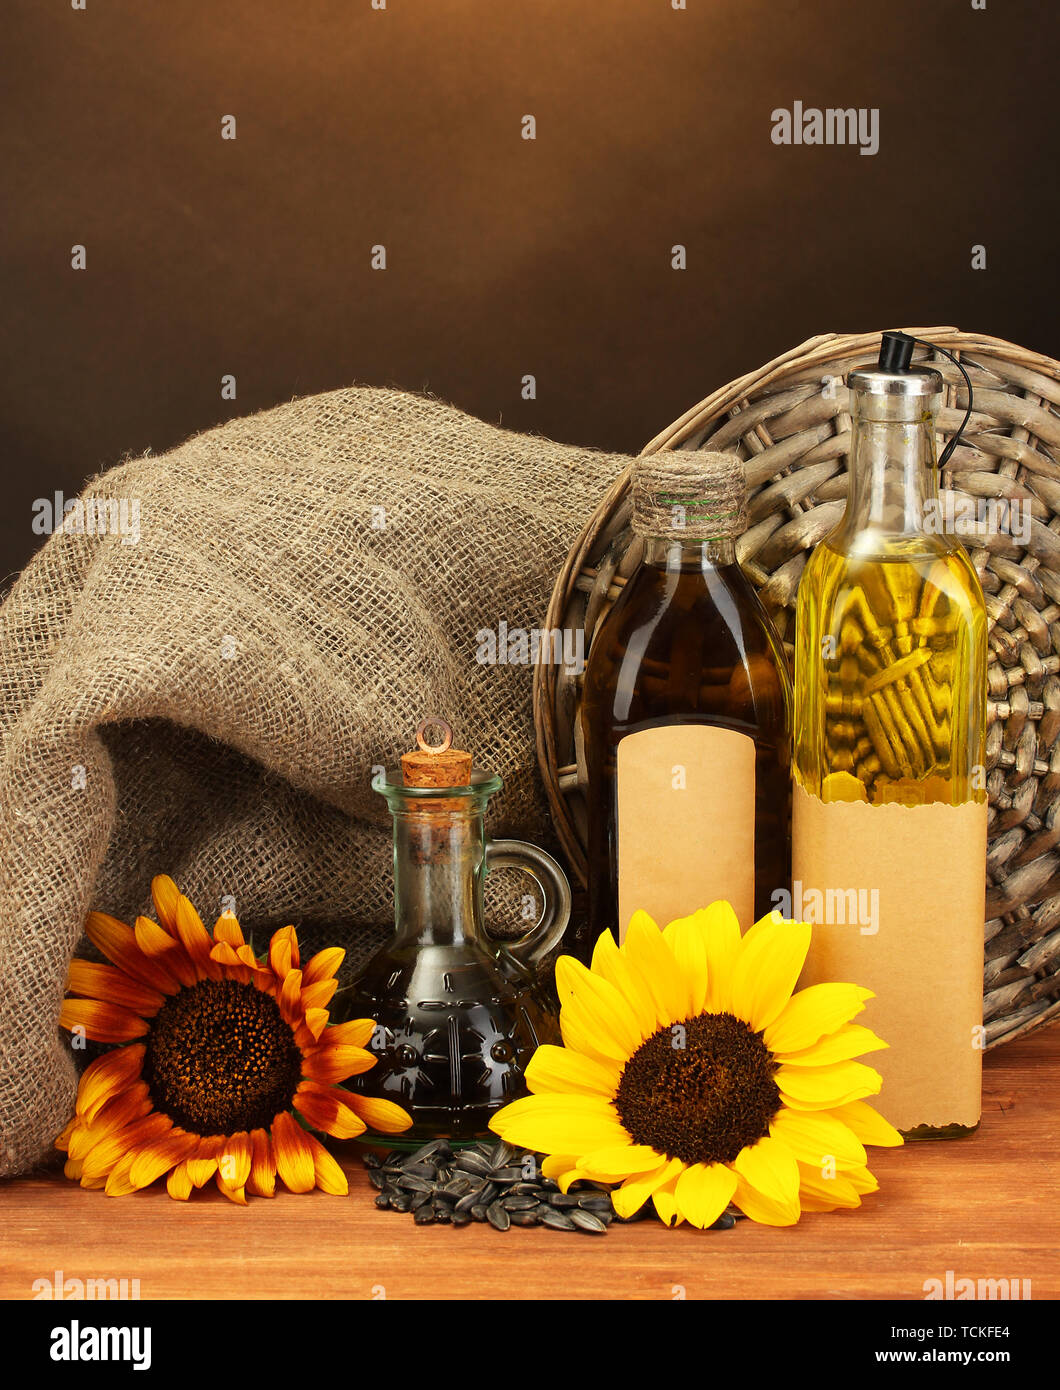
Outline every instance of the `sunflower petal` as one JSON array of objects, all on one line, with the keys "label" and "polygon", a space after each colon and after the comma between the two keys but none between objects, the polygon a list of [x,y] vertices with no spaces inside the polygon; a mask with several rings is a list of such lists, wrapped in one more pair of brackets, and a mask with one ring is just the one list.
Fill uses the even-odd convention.
[{"label": "sunflower petal", "polygon": [[338,987],[338,982],[334,979],[321,980],[314,984],[306,985],[302,975],[301,1001],[303,1010],[307,1012],[311,1009],[325,1009],[330,1002]]},{"label": "sunflower petal", "polygon": [[628,1177],[621,1187],[612,1192],[612,1202],[617,1215],[627,1219],[638,1211],[656,1190],[680,1174],[684,1167],[681,1160],[676,1158],[666,1161],[654,1170]]},{"label": "sunflower petal", "polygon": [[288,1112],[282,1112],[273,1119],[271,1137],[279,1177],[291,1192],[304,1193],[312,1190],[316,1182],[313,1152],[306,1134]]},{"label": "sunflower petal", "polygon": [[314,1048],[306,1050],[303,1055],[302,1075],[315,1080],[335,1083],[370,1070],[376,1063],[376,1057],[361,1048],[347,1045],[334,1045],[326,1041]]},{"label": "sunflower petal", "polygon": [[331,1025],[326,1035],[327,1044],[338,1043],[364,1049],[371,1039],[377,1026],[373,1019],[356,1019],[339,1024]]},{"label": "sunflower petal", "polygon": [[860,1206],[860,1196],[846,1175],[838,1172],[833,1177],[825,1177],[818,1168],[800,1162],[800,1204],[805,1210],[826,1211],[841,1208],[851,1209]]},{"label": "sunflower petal", "polygon": [[707,988],[703,1008],[709,1012],[730,1012],[732,1008],[732,983],[733,971],[741,946],[740,926],[734,910],[728,901],[717,901],[705,909],[702,927],[706,954]]},{"label": "sunflower petal", "polygon": [[610,1179],[617,1180],[657,1169],[660,1164],[666,1161],[666,1154],[656,1152],[651,1146],[631,1144],[595,1150],[579,1158],[575,1166],[581,1169],[587,1169],[607,1174]]},{"label": "sunflower petal", "polygon": [[145,1035],[149,1032],[149,1026],[145,1021],[119,1006],[95,1000],[69,998],[64,1000],[60,1011],[59,1026],[68,1030],[83,1029],[86,1037],[91,1040],[103,1043],[123,1043]]},{"label": "sunflower petal", "polygon": [[179,940],[150,918],[140,915],[134,922],[134,936],[136,945],[145,957],[149,958],[160,970],[164,971],[172,982],[169,993],[174,993],[181,987],[190,987],[196,983],[197,978],[196,971]]},{"label": "sunflower petal", "polygon": [[142,984],[168,994],[175,993],[180,986],[163,962],[147,955],[138,947],[133,929],[117,919],[101,912],[90,912],[86,920],[85,931],[91,941],[110,961]]},{"label": "sunflower petal", "polygon": [[806,1049],[848,1022],[864,1009],[865,1001],[874,997],[872,991],[847,983],[824,983],[810,986],[793,994],[779,1015],[765,1030],[763,1038],[766,1048],[775,1053],[785,1053]]},{"label": "sunflower petal", "polygon": [[863,1144],[888,1147],[901,1145],[905,1142],[900,1132],[872,1107],[862,1100],[855,1100],[833,1110],[834,1116],[846,1124]]},{"label": "sunflower petal", "polygon": [[354,1138],[365,1132],[367,1125],[353,1107],[353,1093],[338,1087],[330,1087],[311,1081],[303,1081],[297,1090],[293,1105],[312,1127],[327,1133],[338,1139]]},{"label": "sunflower petal", "polygon": [[704,928],[707,910],[701,909],[692,914],[672,921],[663,929],[663,938],[671,950],[685,984],[687,995],[687,1016],[695,1016],[703,1011],[707,990],[707,972],[706,939]]},{"label": "sunflower petal", "polygon": [[218,918],[213,928],[213,938],[216,943],[224,942],[234,949],[247,943],[236,915],[229,910],[225,910]]},{"label": "sunflower petal", "polygon": [[137,1148],[129,1173],[129,1180],[134,1190],[146,1187],[178,1165],[198,1147],[198,1136],[175,1129],[161,1138],[150,1141]]},{"label": "sunflower petal", "polygon": [[250,1176],[252,1164],[252,1143],[248,1132],[238,1132],[224,1138],[218,1150],[217,1159],[217,1170],[219,1182],[234,1190],[243,1190]]},{"label": "sunflower petal", "polygon": [[598,1033],[605,1034],[615,1045],[615,1055],[624,1059],[630,1056],[642,1040],[635,1016],[617,989],[609,982],[594,974],[573,957],[562,956],[556,961],[555,974],[556,986],[562,1009],[576,1007],[584,1011],[583,1016]]},{"label": "sunflower petal", "polygon": [[732,982],[732,1011],[755,1031],[762,1031],[779,1016],[790,997],[803,967],[810,944],[811,930],[810,924],[765,918],[744,939],[733,969]]},{"label": "sunflower petal", "polygon": [[139,983],[117,967],[74,958],[68,967],[67,990],[71,993],[122,1007],[145,1018],[153,1016],[162,1006],[166,998],[163,993]]},{"label": "sunflower petal", "polygon": [[786,1145],[777,1138],[766,1136],[752,1146],[745,1147],[737,1156],[732,1166],[738,1177],[768,1199],[782,1207],[798,1206],[799,1174],[797,1161]]},{"label": "sunflower petal", "polygon": [[181,1162],[170,1171],[167,1180],[167,1190],[170,1197],[176,1200],[188,1200],[193,1187],[188,1171],[187,1162]]},{"label": "sunflower petal", "polygon": [[797,1067],[782,1064],[773,1077],[784,1103],[797,1110],[832,1109],[880,1092],[882,1081],[880,1073],[865,1064],[850,1060],[817,1067]]},{"label": "sunflower petal", "polygon": [[782,1203],[766,1197],[756,1188],[744,1179],[739,1177],[732,1201],[746,1216],[760,1224],[775,1226],[796,1225],[802,1209],[798,1200],[791,1204]]},{"label": "sunflower petal", "polygon": [[100,1106],[90,1122],[84,1119],[74,1127],[67,1142],[67,1149],[70,1159],[77,1160],[85,1158],[96,1144],[105,1138],[121,1131],[129,1125],[150,1113],[152,1104],[146,1083],[140,1080],[133,1082],[122,1091]]},{"label": "sunflower petal", "polygon": [[181,896],[180,891],[173,879],[167,875],[157,875],[152,879],[151,888],[152,898],[159,921],[173,937],[177,936],[177,907]]},{"label": "sunflower petal", "polygon": [[120,1130],[109,1132],[95,1144],[83,1158],[82,1180],[90,1181],[109,1175],[120,1161],[131,1154],[144,1141],[162,1136],[173,1128],[172,1122],[167,1116],[154,1112],[132,1122]]},{"label": "sunflower petal", "polygon": [[187,897],[180,895],[176,907],[176,927],[180,940],[200,979],[206,978],[216,980],[222,978],[222,972],[216,962],[212,960],[211,953],[214,944],[193,905]]},{"label": "sunflower petal", "polygon": [[843,1025],[835,1032],[824,1037],[805,1050],[792,1053],[774,1054],[777,1060],[787,1065],[797,1066],[820,1066],[857,1057],[865,1053],[888,1048],[889,1044],[882,1040],[871,1030],[858,1024],[849,1023]]},{"label": "sunflower petal", "polygon": [[80,1079],[76,1102],[76,1114],[90,1124],[104,1104],[118,1095],[140,1077],[146,1049],[142,1043],[115,1048],[96,1059],[85,1069]]},{"label": "sunflower petal", "polygon": [[658,927],[646,912],[636,911],[631,918],[621,950],[633,973],[638,976],[652,998],[656,1013],[657,1024],[665,1027],[688,1017],[688,1003],[687,990],[673,954]]},{"label": "sunflower petal", "polygon": [[276,1167],[269,1136],[263,1128],[255,1128],[250,1134],[252,1149],[252,1165],[247,1187],[252,1194],[264,1197],[271,1197],[275,1196]]},{"label": "sunflower petal", "polygon": [[349,1191],[348,1181],[344,1172],[336,1160],[314,1136],[306,1134],[304,1137],[309,1141],[313,1164],[315,1184],[319,1189],[330,1195],[347,1196]]},{"label": "sunflower petal", "polygon": [[599,1149],[622,1146],[630,1140],[612,1107],[596,1096],[569,1096],[547,1093],[522,1098],[506,1106],[490,1120],[490,1129],[509,1142],[541,1152],[584,1153]]},{"label": "sunflower petal", "polygon": [[620,1066],[600,1062],[577,1052],[551,1044],[541,1044],[536,1049],[524,1073],[526,1083],[531,1092],[585,1093],[599,1095],[609,1100],[613,1098],[621,1076]]},{"label": "sunflower petal", "polygon": [[202,1188],[217,1172],[217,1157],[221,1141],[212,1136],[201,1138],[198,1150],[184,1161],[190,1181],[196,1189]]},{"label": "sunflower petal", "polygon": [[831,1159],[841,1167],[864,1164],[866,1160],[864,1147],[850,1128],[832,1113],[825,1111],[812,1112],[791,1110],[784,1108],[776,1114],[770,1124],[770,1134],[784,1144],[799,1162],[822,1167]]},{"label": "sunflower petal", "polygon": [[631,969],[609,930],[599,936],[593,951],[591,967],[593,973],[612,984],[626,1001],[636,1020],[641,1040],[647,1039],[657,1028],[655,1004],[651,994]]},{"label": "sunflower petal", "polygon": [[687,1168],[677,1181],[675,1196],[678,1210],[691,1224],[701,1229],[711,1226],[725,1210],[732,1198],[737,1186],[737,1177],[728,1167],[719,1163],[697,1164]]},{"label": "sunflower petal", "polygon": [[380,1133],[391,1134],[401,1133],[410,1128],[413,1122],[412,1117],[399,1105],[387,1099],[347,1092],[349,1105],[369,1128]]},{"label": "sunflower petal", "polygon": [[303,975],[303,983],[308,986],[330,978],[336,975],[345,957],[346,951],[341,948],[333,947],[323,949],[315,954],[307,963]]},{"label": "sunflower petal", "polygon": [[651,1199],[657,1215],[663,1224],[668,1227],[676,1227],[683,1223],[685,1218],[678,1208],[676,1197],[676,1187],[680,1177],[671,1177],[668,1182],[657,1188],[652,1194]]}]

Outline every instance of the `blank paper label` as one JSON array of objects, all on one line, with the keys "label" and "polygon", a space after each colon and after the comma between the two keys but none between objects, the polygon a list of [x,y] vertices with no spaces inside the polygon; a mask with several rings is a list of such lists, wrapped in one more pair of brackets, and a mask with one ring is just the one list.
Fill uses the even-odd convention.
[{"label": "blank paper label", "polygon": [[620,740],[617,752],[619,932],[622,940],[633,912],[643,909],[661,926],[724,898],[731,903],[744,930],[754,919],[755,745],[749,736],[724,728],[701,725],[672,725],[639,731]]},{"label": "blank paper label", "polygon": [[875,1030],[890,1048],[860,1058],[883,1076],[882,1094],[870,1101],[898,1129],[978,1124],[980,1116],[984,912],[988,804],[902,806],[822,801],[797,785],[794,794],[793,915],[813,922],[813,939],[800,986],[829,981],[853,982],[876,992],[856,1021]]}]

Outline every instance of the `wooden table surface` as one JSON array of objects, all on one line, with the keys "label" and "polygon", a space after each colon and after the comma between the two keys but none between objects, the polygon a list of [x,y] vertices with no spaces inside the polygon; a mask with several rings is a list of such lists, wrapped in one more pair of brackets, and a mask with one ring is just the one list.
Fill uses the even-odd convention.
[{"label": "wooden table surface", "polygon": [[0,1296],[31,1298],[34,1279],[139,1278],[141,1298],[648,1298],[923,1299],[926,1279],[1030,1279],[1034,1300],[1060,1296],[1060,1212],[1057,1152],[1060,1135],[1060,1028],[1047,1029],[986,1056],[983,1125],[974,1137],[870,1152],[881,1187],[858,1211],[805,1216],[796,1228],[772,1229],[741,1220],[730,1232],[669,1231],[654,1221],[614,1227],[603,1238],[516,1227],[502,1235],[487,1227],[415,1227],[411,1216],[378,1211],[354,1145],[341,1155],[351,1174],[351,1198],[281,1195],[237,1208],[213,1190],[196,1193],[187,1205],[170,1200],[162,1187],[114,1200],[53,1175],[0,1183]]}]

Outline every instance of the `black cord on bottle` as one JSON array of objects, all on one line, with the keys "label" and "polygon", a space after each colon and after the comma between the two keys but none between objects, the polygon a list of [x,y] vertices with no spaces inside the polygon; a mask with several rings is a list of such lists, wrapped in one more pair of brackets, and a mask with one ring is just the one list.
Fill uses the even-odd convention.
[{"label": "black cord on bottle", "polygon": [[960,427],[945,447],[938,461],[938,468],[943,469],[958,444],[962,442],[963,431],[967,426],[973,410],[973,390],[970,376],[955,354],[938,345],[899,331],[889,331],[882,335],[878,366],[880,370],[895,373],[902,373],[909,370],[915,345],[919,344],[933,351],[940,352],[951,360],[961,372],[967,387],[967,408]]}]

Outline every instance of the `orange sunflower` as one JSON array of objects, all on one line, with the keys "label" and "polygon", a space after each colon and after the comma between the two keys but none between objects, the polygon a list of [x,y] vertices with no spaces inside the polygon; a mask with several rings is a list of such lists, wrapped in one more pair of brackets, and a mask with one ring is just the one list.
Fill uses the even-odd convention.
[{"label": "orange sunflower", "polygon": [[245,1205],[247,1194],[274,1196],[277,1175],[291,1192],[323,1191],[344,1196],[349,1187],[341,1167],[306,1126],[339,1139],[355,1138],[369,1128],[389,1135],[409,1128],[412,1118],[397,1104],[352,1093],[337,1084],[372,1067],[377,1059],[365,1048],[375,1025],[371,1019],[330,1025],[327,1006],[337,986],[335,975],[346,953],[337,947],[321,950],[301,967],[296,931],[291,925],[273,934],[267,957],[256,957],[232,912],[223,913],[210,936],[193,906],[167,875],[151,882],[158,922],[140,916],[132,927],[102,912],[89,913],[85,933],[112,965],[73,959],[59,1025],[95,1041],[118,1045],[90,1064],[80,1079],[74,1117],[55,1142],[67,1155],[65,1175],[116,1197],[139,1189],[166,1175],[169,1195],[183,1201],[213,1178],[224,1196]]}]

